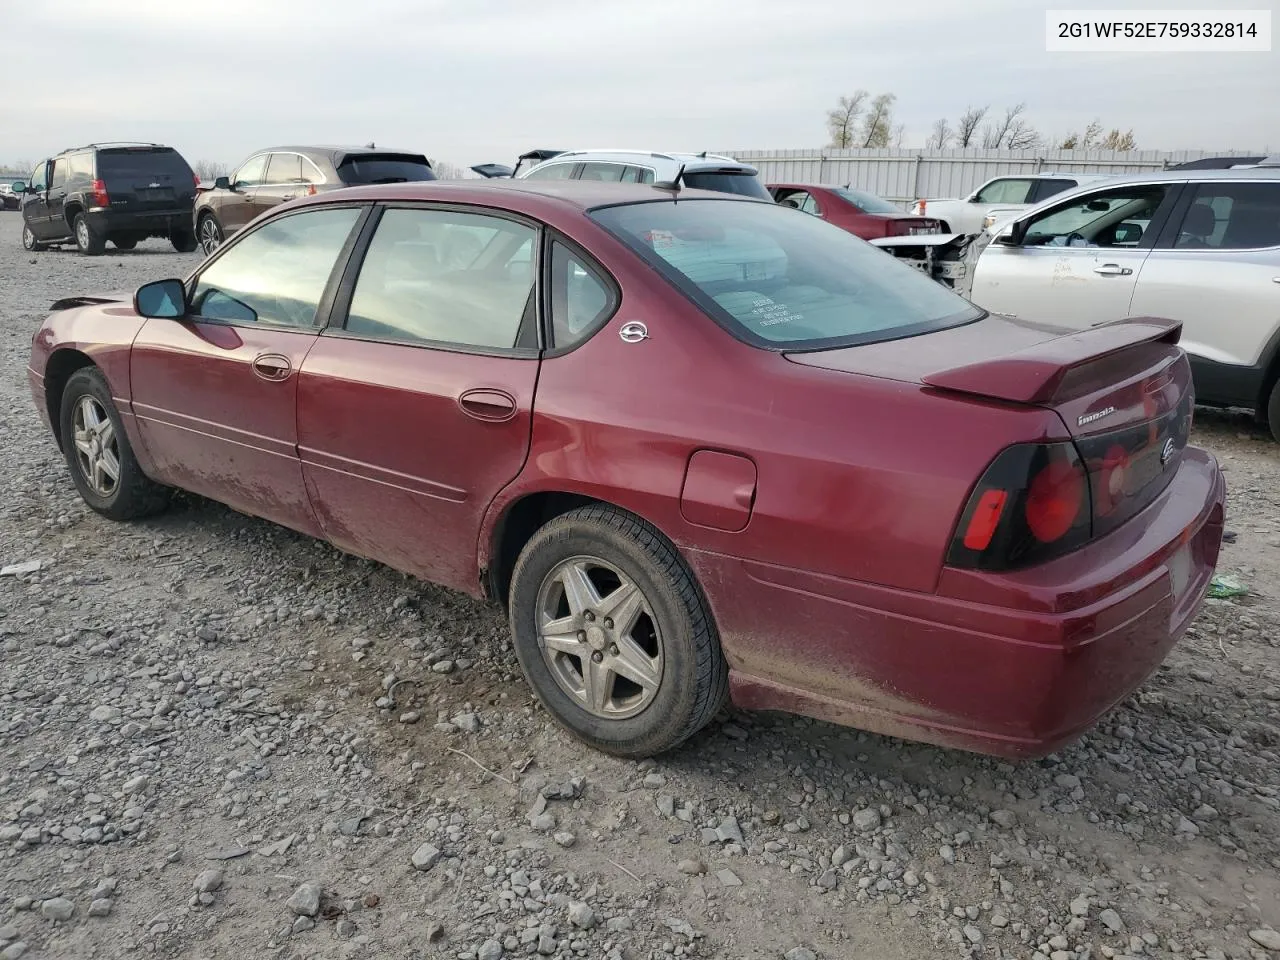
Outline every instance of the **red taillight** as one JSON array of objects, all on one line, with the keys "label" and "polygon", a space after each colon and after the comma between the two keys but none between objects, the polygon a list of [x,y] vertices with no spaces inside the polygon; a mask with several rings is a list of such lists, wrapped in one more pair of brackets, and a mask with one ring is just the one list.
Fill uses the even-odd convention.
[{"label": "red taillight", "polygon": [[105,207],[109,205],[109,199],[104,180],[97,179],[92,182],[91,189],[93,200],[96,207]]},{"label": "red taillight", "polygon": [[199,190],[201,183],[200,178],[198,174],[193,174],[194,185],[197,191]]},{"label": "red taillight", "polygon": [[1009,494],[1003,490],[990,489],[983,492],[965,530],[963,544],[968,550],[982,551],[987,549],[998,526]]},{"label": "red taillight", "polygon": [[313,196],[317,194],[316,186],[313,184],[309,184],[307,196]]},{"label": "red taillight", "polygon": [[1033,536],[1042,543],[1051,544],[1063,538],[1078,520],[1082,511],[1086,484],[1085,474],[1078,463],[1057,458],[1046,465],[1033,477],[1027,491],[1024,509],[1027,526]]}]

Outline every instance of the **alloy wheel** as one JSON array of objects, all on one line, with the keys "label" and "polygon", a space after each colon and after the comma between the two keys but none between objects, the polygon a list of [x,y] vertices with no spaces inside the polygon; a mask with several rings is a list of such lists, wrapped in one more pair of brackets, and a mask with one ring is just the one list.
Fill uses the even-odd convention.
[{"label": "alloy wheel", "polygon": [[77,241],[82,249],[88,249],[90,245],[90,240],[89,229],[86,221],[82,217],[76,221],[75,229]]},{"label": "alloy wheel", "polygon": [[210,217],[205,217],[200,223],[200,245],[203,253],[207,256],[213,253],[221,245],[221,232],[216,222]]},{"label": "alloy wheel", "polygon": [[34,250],[36,242],[34,235],[29,225],[24,224],[22,234],[22,242],[24,249],[29,251]]},{"label": "alloy wheel", "polygon": [[77,454],[76,460],[84,478],[95,493],[104,498],[112,496],[118,486],[120,475],[120,459],[118,443],[113,424],[103,407],[96,398],[86,395],[78,401],[73,418],[74,442]]},{"label": "alloy wheel", "polygon": [[664,664],[662,634],[652,607],[638,586],[613,565],[594,557],[580,556],[562,561],[549,572],[539,589],[537,608],[539,645],[549,671],[561,689],[592,715],[603,719],[620,720],[635,716],[649,706],[661,686]]}]

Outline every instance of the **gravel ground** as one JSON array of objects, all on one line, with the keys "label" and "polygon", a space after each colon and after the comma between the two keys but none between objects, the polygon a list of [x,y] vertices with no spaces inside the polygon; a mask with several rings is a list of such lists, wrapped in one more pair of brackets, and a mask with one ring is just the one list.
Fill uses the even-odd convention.
[{"label": "gravel ground", "polygon": [[0,214],[0,435],[6,439],[0,512],[0,565],[39,559],[39,572],[0,578],[0,957],[386,958],[619,957],[828,958],[1032,957],[1041,960],[1129,957],[1280,958],[1280,809],[1280,517],[1276,479],[1280,450],[1244,417],[1200,414],[1194,439],[1220,455],[1228,472],[1230,529],[1221,567],[1252,585],[1251,597],[1210,603],[1162,671],[1082,742],[1046,760],[1016,765],[784,716],[727,714],[673,756],[641,763],[611,760],[576,744],[549,721],[521,680],[500,612],[203,500],[182,497],[166,515],[138,525],[114,525],[84,508],[33,409],[23,374],[31,335],[51,299],[183,274],[197,261],[156,242],[91,260],[72,252],[23,253],[17,214]]}]

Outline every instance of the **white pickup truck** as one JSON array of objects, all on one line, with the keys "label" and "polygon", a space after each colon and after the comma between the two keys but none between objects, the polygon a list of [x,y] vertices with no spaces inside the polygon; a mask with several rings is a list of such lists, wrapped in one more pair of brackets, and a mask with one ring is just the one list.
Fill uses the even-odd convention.
[{"label": "white pickup truck", "polygon": [[916,201],[912,212],[942,221],[944,233],[976,234],[1051,196],[1093,181],[1106,179],[1105,175],[1046,173],[1002,176],[988,180],[964,199],[926,199]]}]

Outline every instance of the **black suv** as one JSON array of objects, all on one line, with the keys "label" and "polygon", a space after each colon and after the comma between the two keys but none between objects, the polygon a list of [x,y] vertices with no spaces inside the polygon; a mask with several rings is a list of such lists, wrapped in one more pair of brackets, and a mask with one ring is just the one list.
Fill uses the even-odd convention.
[{"label": "black suv", "polygon": [[73,242],[87,255],[101,254],[108,240],[121,250],[131,249],[140,241],[150,237],[168,238],[179,252],[193,252],[197,247],[191,220],[198,180],[184,158],[170,146],[138,143],[103,143],[67,150],[36,165],[29,182],[17,181],[12,186],[21,199],[24,249],[35,251],[52,244]]}]

